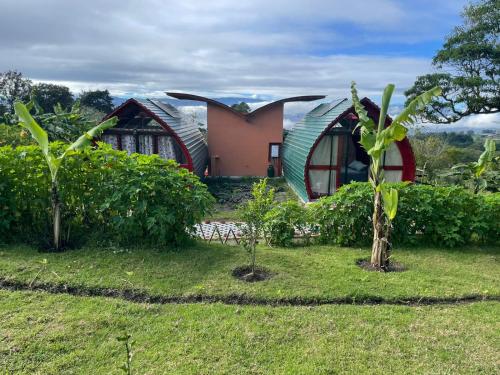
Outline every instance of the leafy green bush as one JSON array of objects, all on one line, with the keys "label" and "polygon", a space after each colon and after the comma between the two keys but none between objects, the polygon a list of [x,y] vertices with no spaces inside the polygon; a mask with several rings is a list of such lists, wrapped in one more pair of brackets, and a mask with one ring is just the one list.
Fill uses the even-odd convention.
[{"label": "leafy green bush", "polygon": [[318,240],[321,243],[335,243],[347,246],[357,244],[367,244],[371,242],[372,231],[373,195],[373,191],[371,187],[368,183],[352,183],[341,188],[332,196],[322,198],[309,206],[312,211],[311,216],[315,218],[317,224]]},{"label": "leafy green bush", "polygon": [[[398,213],[393,223],[392,241],[397,244],[424,244],[450,247],[473,243],[496,243],[500,237],[500,194],[474,194],[460,187],[437,187],[400,183],[391,185],[399,190],[399,200]],[[344,186],[332,196],[323,198],[311,205],[312,215],[317,220],[319,233],[318,240],[323,243],[334,243],[342,245],[366,245],[371,243],[371,221],[372,207],[370,186],[366,183],[353,183]]]},{"label": "leafy green bush", "polygon": [[268,239],[271,244],[285,247],[292,246],[296,228],[308,242],[310,230],[310,222],[307,210],[295,200],[290,200],[279,203],[269,211],[267,213],[264,218],[264,231]]},{"label": "leafy green bush", "polygon": [[[204,218],[214,200],[198,178],[172,161],[165,161],[154,155],[149,156],[137,154],[129,156],[125,152],[112,150],[109,145],[102,144],[96,149],[86,149],[65,159],[64,163],[72,164],[60,171],[60,192],[63,205],[63,232],[66,242],[77,244],[94,238],[120,244],[146,243],[155,245],[180,244],[190,235],[185,231]],[[38,146],[24,146],[14,149],[7,147],[0,148],[1,205],[11,207],[0,214],[0,234],[4,239],[38,242],[48,239],[50,216],[49,184],[50,174]],[[57,142],[53,147],[56,155],[66,146]],[[4,196],[3,191],[11,192]]]}]

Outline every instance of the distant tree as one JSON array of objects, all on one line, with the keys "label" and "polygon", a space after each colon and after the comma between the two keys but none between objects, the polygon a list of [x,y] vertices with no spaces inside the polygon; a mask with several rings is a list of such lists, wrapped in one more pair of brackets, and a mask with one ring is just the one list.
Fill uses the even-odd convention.
[{"label": "distant tree", "polygon": [[249,105],[245,102],[241,102],[237,104],[234,104],[230,107],[241,113],[246,114],[251,112],[251,109]]},{"label": "distant tree", "polygon": [[111,112],[114,106],[113,105],[112,98],[108,90],[95,90],[91,91],[86,91],[82,92],[79,98],[80,104],[83,107],[87,107],[92,108],[99,111],[107,114],[107,113]]},{"label": "distant tree", "polygon": [[0,73],[0,114],[7,113],[11,114],[14,113],[14,103],[16,100],[25,101],[29,100],[32,85],[32,81],[23,77],[22,73],[14,70],[10,70],[4,73]]},{"label": "distant tree", "polygon": [[451,132],[448,136],[446,140],[449,145],[463,148],[472,145],[474,142],[474,138],[469,134]]},{"label": "distant tree", "polygon": [[438,86],[442,87],[442,94],[429,103],[422,115],[423,120],[436,123],[452,123],[472,114],[495,113],[500,111],[500,45],[499,41],[500,27],[500,5],[499,0],[483,0],[465,7],[462,16],[464,24],[455,28],[433,59],[433,65],[438,69],[437,73],[429,74],[418,77],[413,86],[405,92],[408,103],[421,93],[426,91],[433,87]]},{"label": "distant tree", "polygon": [[429,182],[433,180],[438,170],[449,167],[452,164],[446,152],[449,146],[441,137],[432,134],[425,137],[417,136],[411,137],[410,139],[416,163],[416,167],[423,172],[425,182]]},{"label": "distant tree", "polygon": [[70,109],[74,101],[73,96],[70,91],[68,87],[65,86],[47,83],[38,83],[33,86],[32,91],[32,97],[37,103],[45,113],[54,113],[54,108],[58,103],[64,110]]}]

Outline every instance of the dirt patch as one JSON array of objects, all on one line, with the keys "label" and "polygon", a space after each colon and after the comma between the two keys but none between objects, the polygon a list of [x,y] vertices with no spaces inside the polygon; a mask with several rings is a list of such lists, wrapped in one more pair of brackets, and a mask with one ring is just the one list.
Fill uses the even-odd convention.
[{"label": "dirt patch", "polygon": [[232,276],[240,280],[247,282],[256,282],[265,280],[269,279],[274,275],[270,271],[263,267],[256,266],[253,273],[250,265],[246,266],[236,267],[232,272]]},{"label": "dirt patch", "polygon": [[15,291],[40,292],[55,294],[63,294],[81,297],[103,297],[120,299],[136,303],[159,304],[221,303],[229,305],[274,306],[310,306],[333,305],[401,305],[406,306],[447,305],[470,303],[485,301],[493,301],[500,302],[500,296],[475,294],[453,297],[435,297],[413,296],[398,298],[386,298],[378,296],[369,296],[321,297],[306,297],[294,296],[278,298],[258,297],[245,294],[210,295],[197,294],[187,295],[155,295],[142,290],[134,289],[120,289],[95,287],[80,285],[71,285],[51,283],[30,283],[11,279],[7,279],[0,276],[0,290]]},{"label": "dirt patch", "polygon": [[391,262],[388,267],[380,268],[381,267],[376,267],[370,263],[370,261],[366,259],[360,259],[355,262],[358,266],[366,271],[385,272],[403,272],[407,270],[407,268],[401,263],[395,262]]}]

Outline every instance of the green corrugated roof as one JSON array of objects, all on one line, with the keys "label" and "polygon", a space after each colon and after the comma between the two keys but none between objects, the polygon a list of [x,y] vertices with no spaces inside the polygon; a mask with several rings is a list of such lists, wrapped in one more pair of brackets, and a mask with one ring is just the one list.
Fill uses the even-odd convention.
[{"label": "green corrugated roof", "polygon": [[315,142],[334,120],[347,110],[352,107],[352,102],[347,99],[342,99],[327,103],[323,103],[311,111],[299,122],[294,125],[288,132],[283,144],[283,165],[284,177],[292,188],[305,203],[309,200],[305,184],[305,169],[307,158]]}]

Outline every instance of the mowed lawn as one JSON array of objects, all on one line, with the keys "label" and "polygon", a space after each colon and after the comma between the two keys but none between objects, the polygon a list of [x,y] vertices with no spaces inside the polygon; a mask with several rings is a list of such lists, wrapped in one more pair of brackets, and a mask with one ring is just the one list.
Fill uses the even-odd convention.
[{"label": "mowed lawn", "polygon": [[126,356],[123,344],[115,339],[127,331],[134,339],[132,368],[134,374],[332,374],[338,373],[363,374],[431,374],[493,374],[499,371],[499,325],[500,305],[496,302],[479,302],[466,305],[414,307],[392,306],[356,306],[344,305],[313,307],[230,306],[219,304],[156,305],[136,304],[119,300],[26,292],[0,292],[0,367],[12,374],[118,374]]},{"label": "mowed lawn", "polygon": [[460,297],[472,295],[491,296],[500,296],[500,248],[466,248],[450,250],[420,248],[395,250],[394,259],[407,267],[407,271],[400,273],[381,273],[364,271],[355,264],[356,260],[369,257],[369,249],[338,248],[329,246],[307,247],[288,249],[273,249],[262,247],[258,249],[257,262],[275,274],[271,279],[257,283],[245,283],[231,277],[231,270],[248,262],[247,254],[239,247],[216,245],[195,244],[178,252],[147,249],[105,249],[85,248],[59,253],[41,253],[30,247],[0,247],[0,277],[29,283],[46,282],[78,286],[138,289],[154,294],[169,295],[218,295],[239,294],[267,298],[301,297],[306,298],[379,297],[391,300],[408,297]]},{"label": "mowed lawn", "polygon": [[[115,338],[128,332],[134,341],[132,366],[133,374],[332,374],[341,373],[364,374],[400,373],[415,374],[491,374],[500,372],[500,303],[496,301],[418,306],[372,305],[275,306],[229,305],[218,303],[178,304],[147,304],[102,297],[85,297],[34,291],[16,291],[0,290],[0,374],[119,374],[126,358],[125,347]],[[500,294],[499,248],[469,248],[450,250],[426,249],[396,249],[395,259],[409,267],[406,272],[386,274],[362,271],[355,264],[355,260],[369,256],[369,250],[328,247],[316,247],[289,249],[259,249],[258,261],[276,274],[265,282],[249,284],[233,279],[230,273],[234,267],[246,263],[246,254],[238,247],[196,244],[177,252],[146,249],[105,249],[85,248],[57,254],[38,252],[28,246],[0,247],[0,279],[30,283],[48,283],[101,288],[137,289],[154,294],[172,296],[241,294],[271,299],[287,297],[332,298],[349,296],[359,298],[377,296],[389,301],[415,297],[461,297],[471,295],[497,298]]]}]

